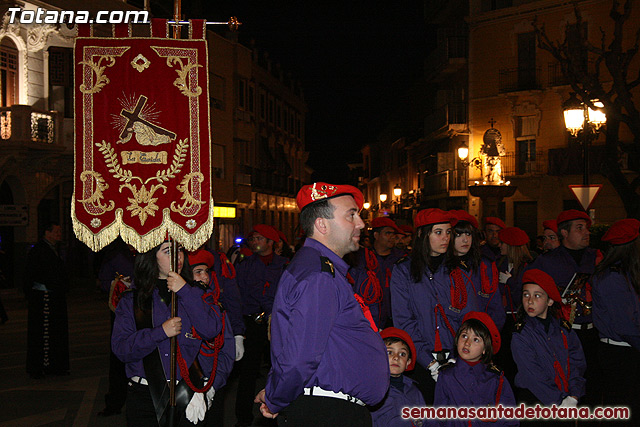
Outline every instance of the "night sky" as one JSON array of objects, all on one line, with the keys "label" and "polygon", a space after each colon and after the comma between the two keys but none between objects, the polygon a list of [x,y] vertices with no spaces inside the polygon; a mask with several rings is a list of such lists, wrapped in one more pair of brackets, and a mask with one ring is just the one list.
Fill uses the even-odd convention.
[{"label": "night sky", "polygon": [[398,108],[398,94],[405,92],[422,76],[422,66],[426,52],[423,2],[414,0],[362,1],[299,1],[295,2],[273,1],[219,1],[183,0],[183,12],[190,18],[199,18],[199,8],[209,20],[224,21],[234,15],[243,23],[239,35],[240,42],[248,45],[253,38],[258,49],[268,51],[271,59],[282,64],[283,68],[301,81],[308,107],[306,134],[307,149],[310,153],[308,164],[316,171],[313,178],[330,182],[345,182],[347,178],[347,162],[360,161],[359,150],[364,144],[374,141],[391,112]]}]

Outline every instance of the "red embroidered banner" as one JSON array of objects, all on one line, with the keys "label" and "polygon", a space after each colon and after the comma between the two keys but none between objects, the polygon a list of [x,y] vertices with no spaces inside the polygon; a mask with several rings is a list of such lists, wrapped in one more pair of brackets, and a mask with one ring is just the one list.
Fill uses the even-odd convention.
[{"label": "red embroidered banner", "polygon": [[[190,251],[197,249],[209,238],[213,229],[213,203],[211,189],[210,131],[207,45],[205,40],[154,38],[109,38],[77,37],[74,51],[75,77],[75,170],[72,221],[76,236],[94,251],[100,250],[119,235],[142,253],[161,243],[168,233]],[[192,31],[202,37],[204,30]]]}]

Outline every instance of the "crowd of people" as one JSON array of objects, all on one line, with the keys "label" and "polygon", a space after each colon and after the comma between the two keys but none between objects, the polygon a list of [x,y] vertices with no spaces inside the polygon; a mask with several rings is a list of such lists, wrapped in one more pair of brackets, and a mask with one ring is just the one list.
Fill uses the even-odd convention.
[{"label": "crowd of people", "polygon": [[[317,183],[303,187],[297,196],[302,234],[294,250],[280,229],[257,223],[244,239],[245,244],[225,254],[204,248],[189,254],[178,247],[178,266],[170,269],[168,240],[147,253],[136,254],[121,241],[112,244],[103,261],[99,277],[112,311],[110,387],[101,416],[120,413],[126,402],[127,425],[164,425],[167,412],[171,336],[177,338],[176,425],[222,425],[225,398],[235,398],[236,426],[252,426],[256,402],[264,418],[280,425],[375,426],[418,425],[519,425],[515,419],[459,419],[437,420],[406,417],[405,407],[481,407],[520,404],[565,407],[610,405],[630,407],[632,415],[640,412],[640,397],[634,392],[640,373],[640,221],[628,218],[615,222],[601,239],[609,245],[604,253],[589,247],[591,219],[585,212],[569,209],[542,223],[543,233],[533,252],[527,233],[494,217],[483,218],[483,228],[474,216],[463,210],[424,209],[418,212],[411,224],[398,224],[388,217],[374,218],[367,227],[359,215],[364,198],[359,190],[352,186]],[[52,315],[64,311],[55,307],[58,286],[34,275],[30,290],[28,373],[38,377],[48,368],[61,373],[68,371],[68,355],[49,342],[45,359],[37,343],[41,343],[42,306],[51,307]],[[55,262],[55,228],[31,254],[35,262]],[[264,362],[271,366],[265,388],[256,394],[256,382]],[[234,397],[224,391],[232,371],[237,372],[238,388]],[[177,315],[170,312],[171,292],[176,295]]]}]

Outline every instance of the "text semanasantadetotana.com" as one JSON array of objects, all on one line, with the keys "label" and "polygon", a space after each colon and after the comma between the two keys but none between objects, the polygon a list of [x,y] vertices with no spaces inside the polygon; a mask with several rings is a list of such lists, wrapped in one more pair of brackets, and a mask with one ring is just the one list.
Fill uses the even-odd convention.
[{"label": "text semanasantadetotana.com", "polygon": [[131,10],[123,11],[119,10],[109,11],[103,10],[96,13],[95,18],[92,18],[89,11],[69,11],[47,10],[39,7],[35,10],[29,10],[16,7],[8,7],[9,17],[9,24],[19,23],[22,24],[30,24],[34,23],[39,24],[93,24],[91,23],[104,24],[137,23],[149,23],[149,11],[135,11]]},{"label": "text semanasantadetotana.com", "polygon": [[550,407],[542,406],[538,404],[531,407],[521,404],[515,407],[505,407],[501,404],[496,406],[478,407],[403,407],[401,413],[402,419],[478,419],[482,420],[515,419],[525,420],[530,419],[622,419],[630,419],[630,411],[628,407],[598,407],[590,408],[585,406],[579,407],[559,407],[555,404]]}]

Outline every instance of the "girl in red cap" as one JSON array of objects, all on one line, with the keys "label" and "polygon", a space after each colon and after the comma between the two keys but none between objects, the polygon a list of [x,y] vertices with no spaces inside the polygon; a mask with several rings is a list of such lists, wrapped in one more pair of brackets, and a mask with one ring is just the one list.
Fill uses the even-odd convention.
[{"label": "girl in red cap", "polygon": [[450,211],[455,214],[458,220],[453,229],[453,243],[450,247],[449,257],[447,263],[448,268],[451,272],[450,277],[453,286],[467,286],[473,293],[479,305],[480,310],[489,314],[500,331],[505,323],[505,312],[502,302],[502,296],[499,290],[499,273],[496,264],[488,258],[482,256],[477,220],[464,210]]},{"label": "girl in red cap", "polygon": [[[492,406],[515,407],[515,397],[508,381],[500,370],[492,362],[492,356],[499,351],[501,344],[500,332],[489,315],[483,312],[470,312],[465,315],[464,320],[456,335],[457,362],[444,366],[439,370],[436,388],[434,406],[439,407],[483,407]],[[447,419],[449,420],[439,420],[439,425],[464,427],[473,426],[482,426],[489,422],[496,426],[519,426],[518,420]]]},{"label": "girl in red cap", "polygon": [[558,316],[561,297],[553,278],[541,270],[531,269],[524,272],[523,281],[522,304],[518,312],[516,330],[512,338],[511,349],[518,371],[515,379],[519,400],[531,404],[540,402],[547,406],[555,405],[567,407],[575,407],[579,399],[584,396],[586,381],[583,376],[586,366],[586,361],[579,338],[567,322],[561,321]]},{"label": "girl in red cap", "polygon": [[630,406],[632,415],[636,413],[636,419],[640,419],[640,399],[637,393],[637,385],[640,381],[640,237],[640,221],[633,219],[623,219],[613,224],[601,239],[611,245],[604,258],[597,266],[591,280],[593,296],[593,321],[599,333],[598,354],[602,371],[603,395],[605,404],[616,406]]}]

